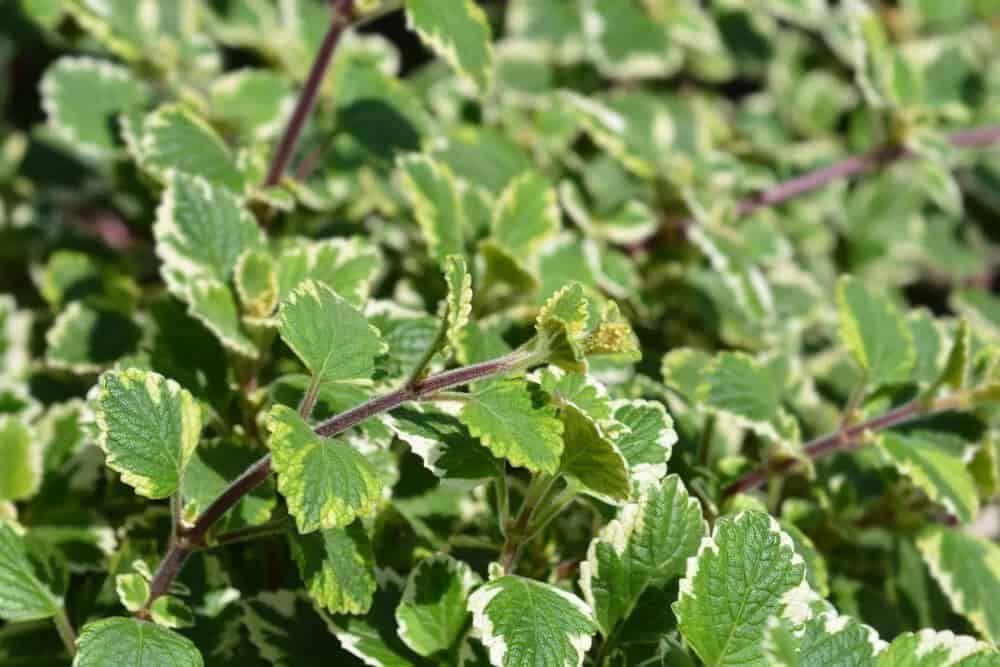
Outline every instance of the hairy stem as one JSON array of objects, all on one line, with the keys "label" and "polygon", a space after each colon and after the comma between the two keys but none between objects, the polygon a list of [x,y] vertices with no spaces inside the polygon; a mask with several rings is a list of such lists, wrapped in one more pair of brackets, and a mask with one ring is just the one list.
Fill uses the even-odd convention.
[{"label": "hairy stem", "polygon": [[76,652],[76,634],[64,608],[60,608],[53,618],[57,631],[70,656],[75,656]]},{"label": "hairy stem", "polygon": [[[746,198],[737,204],[736,215],[740,217],[748,215],[759,208],[773,206],[820,188],[833,182],[871,171],[898,161],[919,157],[915,153],[900,145],[889,145],[865,153],[848,157],[835,163],[777,184],[769,189]],[[948,136],[948,141],[954,146],[964,148],[978,148],[1000,143],[1000,125],[961,130]],[[671,223],[677,230],[685,231],[696,223],[695,218],[689,217]],[[655,235],[632,248],[636,250],[650,247],[657,241]]]},{"label": "hairy stem", "polygon": [[[915,399],[885,413],[854,425],[844,427],[830,434],[816,439],[804,446],[805,455],[814,460],[839,449],[844,449],[854,446],[869,433],[875,433],[907,422],[926,415],[950,409],[950,404],[947,400],[935,402],[929,406],[920,399]],[[773,475],[784,473],[796,465],[797,459],[786,459],[772,466],[751,471],[726,488],[723,493],[724,497],[751,490],[759,486]]]},{"label": "hairy stem", "polygon": [[[431,375],[413,386],[405,385],[399,389],[371,400],[337,415],[316,426],[314,430],[319,436],[332,437],[343,432],[378,414],[391,410],[411,401],[416,401],[440,391],[472,382],[476,380],[529,367],[544,360],[537,355],[520,349],[499,358]],[[206,535],[212,526],[241,499],[265,480],[272,472],[270,452],[249,467],[201,513],[191,526],[185,528],[171,546],[161,563],[150,586],[150,594],[139,614],[140,618],[146,618],[151,604],[166,592],[191,553],[204,545]]]},{"label": "hairy stem", "polygon": [[278,146],[272,158],[264,183],[265,187],[276,186],[282,179],[295,147],[318,97],[319,91],[335,49],[344,30],[349,24],[353,8],[353,0],[330,0],[332,14],[329,27],[317,53],[301,93]]}]

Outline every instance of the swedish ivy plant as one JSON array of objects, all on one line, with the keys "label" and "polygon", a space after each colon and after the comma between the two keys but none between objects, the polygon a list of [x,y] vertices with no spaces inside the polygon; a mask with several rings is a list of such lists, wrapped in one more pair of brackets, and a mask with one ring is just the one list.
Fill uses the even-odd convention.
[{"label": "swedish ivy plant", "polygon": [[204,0],[11,0],[0,30],[0,262],[0,665],[191,667],[344,665],[505,667],[800,666],[1000,666],[1000,297],[996,296],[1000,202],[1000,8],[994,0]]}]

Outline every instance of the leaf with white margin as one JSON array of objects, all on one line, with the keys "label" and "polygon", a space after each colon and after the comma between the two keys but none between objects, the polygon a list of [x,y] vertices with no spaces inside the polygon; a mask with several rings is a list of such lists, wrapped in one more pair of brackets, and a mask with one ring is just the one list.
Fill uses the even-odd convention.
[{"label": "leaf with white margin", "polygon": [[47,561],[39,556],[38,544],[32,544],[17,526],[0,518],[0,619],[12,623],[49,618],[55,615],[63,607],[62,593],[52,589],[61,589],[57,569],[49,566]]},{"label": "leaf with white margin", "polygon": [[348,238],[332,238],[315,241],[301,238],[293,239],[279,251],[276,259],[279,296],[279,301],[284,301],[295,287],[307,279],[312,279],[327,286],[359,309],[368,301],[371,288],[382,262],[377,249],[365,238],[356,236]]},{"label": "leaf with white margin", "polygon": [[938,526],[927,526],[916,539],[917,546],[932,575],[956,612],[964,616],[985,638],[995,643],[1000,642],[1000,605],[995,604],[1000,598],[1000,545],[959,530]]},{"label": "leaf with white margin", "polygon": [[315,377],[323,381],[369,381],[375,369],[375,358],[386,351],[378,330],[367,321],[364,316],[345,299],[325,285],[308,279],[294,289],[281,308],[279,330],[282,338]]},{"label": "leaf with white margin", "polygon": [[86,624],[78,640],[78,651],[72,667],[106,667],[113,664],[126,664],[138,667],[160,667],[167,664],[173,667],[204,667],[204,661],[196,646],[186,637],[152,623],[128,618],[112,617]]},{"label": "leaf with white margin", "polygon": [[366,665],[386,667],[415,667],[420,661],[400,639],[394,613],[401,600],[404,583],[401,577],[392,570],[376,570],[377,588],[370,611],[365,616],[340,616],[334,619],[334,633],[344,650],[358,657]]},{"label": "leaf with white margin", "polygon": [[1000,663],[1000,656],[994,648],[969,636],[957,635],[949,631],[937,631],[930,629],[925,629],[915,633],[909,632],[898,635],[878,657],[876,667],[997,667]]},{"label": "leaf with white margin", "polygon": [[446,322],[445,337],[446,343],[445,354],[458,349],[462,333],[469,321],[472,308],[472,278],[468,271],[464,257],[459,255],[450,255],[445,260],[444,273],[448,291],[445,308],[445,316]]},{"label": "leaf with white margin", "polygon": [[873,628],[862,624],[852,617],[841,615],[831,609],[812,616],[801,625],[795,626],[777,617],[772,617],[765,632],[764,649],[768,665],[775,667],[825,667],[829,665],[848,665],[860,667],[874,667],[877,654],[886,646]]},{"label": "leaf with white margin", "polygon": [[157,254],[162,261],[161,274],[172,292],[183,297],[185,285],[202,276],[212,278],[224,283],[229,281],[241,254],[250,249],[261,250],[265,249],[265,237],[256,221],[233,192],[204,178],[177,171],[171,171],[166,176],[166,185],[153,228]]},{"label": "leaf with white margin", "polygon": [[118,114],[143,108],[149,100],[150,93],[146,85],[132,76],[129,70],[110,62],[88,57],[62,57],[49,67],[42,79],[40,91],[49,126],[73,150],[87,157],[101,159],[114,154],[118,146],[115,121]]},{"label": "leaf with white margin", "polygon": [[464,235],[463,228],[465,219],[458,181],[448,165],[424,154],[413,154],[400,158],[397,162],[402,189],[414,210],[414,216],[420,228],[430,253],[439,264],[443,265],[449,255],[464,255]]},{"label": "leaf with white margin", "polygon": [[34,430],[17,416],[6,414],[0,416],[0,462],[0,500],[23,501],[35,495],[41,486],[43,470],[43,451]]},{"label": "leaf with white margin", "polygon": [[241,254],[235,266],[234,277],[234,286],[244,311],[253,317],[262,318],[272,313],[278,304],[278,285],[277,270],[273,259],[268,252],[262,250],[248,249]]},{"label": "leaf with white margin", "polygon": [[309,595],[322,607],[333,613],[363,614],[369,610],[376,587],[372,546],[364,527],[358,520],[343,528],[332,528],[301,535],[290,530],[288,535],[292,554]]},{"label": "leaf with white margin", "polygon": [[681,634],[703,661],[710,665],[765,666],[767,662],[763,650],[764,633],[769,617],[780,614],[795,623],[804,621],[810,613],[806,604],[815,595],[805,581],[805,563],[795,552],[791,538],[782,531],[774,518],[760,511],[744,511],[734,517],[722,517],[716,524],[712,536],[703,539],[697,555],[688,559],[686,576],[681,580],[678,599],[673,605]]},{"label": "leaf with white margin", "polygon": [[475,591],[469,599],[469,608],[473,616],[473,626],[480,639],[489,651],[491,663],[497,667],[530,667],[538,665],[567,667],[580,666],[591,645],[593,635],[597,628],[590,608],[580,599],[568,592],[547,584],[517,576],[508,575],[490,581]]},{"label": "leaf with white margin", "polygon": [[264,664],[276,667],[324,667],[353,664],[353,656],[346,652],[333,634],[334,629],[328,615],[319,613],[314,602],[302,591],[279,590],[262,592],[238,602],[244,626],[258,658],[262,658]]},{"label": "leaf with white margin", "polygon": [[615,431],[615,442],[627,461],[635,477],[661,479],[666,475],[667,464],[672,454],[673,445],[679,440],[672,420],[662,403],[639,399],[620,399],[612,403],[616,425],[623,427]]},{"label": "leaf with white margin", "polygon": [[535,326],[539,343],[547,353],[547,361],[569,372],[585,372],[587,367],[583,342],[583,336],[589,317],[589,304],[582,285],[577,282],[571,282],[552,294],[539,310]]},{"label": "leaf with white margin", "polygon": [[706,409],[721,412],[735,418],[741,423],[765,436],[776,434],[773,422],[778,416],[781,400],[780,388],[776,385],[772,376],[757,360],[742,352],[723,352],[716,355],[704,372],[698,395]]},{"label": "leaf with white margin", "polygon": [[928,396],[932,395],[943,386],[956,391],[963,389],[968,381],[972,340],[968,320],[963,318],[959,322],[954,334],[952,345],[945,363],[938,376],[927,393]]},{"label": "leaf with white margin", "polygon": [[529,376],[532,381],[538,383],[553,399],[557,405],[571,404],[602,425],[611,420],[613,413],[612,404],[606,388],[597,380],[588,374],[567,372],[556,366],[547,366]]},{"label": "leaf with white margin", "polygon": [[534,256],[542,244],[560,229],[560,213],[556,192],[544,176],[534,171],[526,171],[511,181],[499,198],[491,225],[491,236],[521,262]]},{"label": "leaf with white margin", "polygon": [[641,4],[614,0],[584,0],[581,4],[582,21],[589,48],[593,59],[602,73],[610,77],[632,79],[648,77],[666,77],[672,74],[681,63],[680,54],[676,48],[672,48],[666,28],[645,12]]},{"label": "leaf with white margin", "polygon": [[46,344],[46,363],[51,367],[76,373],[97,373],[125,355],[135,352],[141,338],[141,331],[133,320],[114,310],[92,307],[76,300],[58,314],[45,336]]},{"label": "leaf with white margin", "polygon": [[417,32],[423,42],[452,66],[461,78],[471,83],[483,94],[490,90],[494,76],[492,35],[488,20],[482,9],[473,0],[453,0],[445,5],[436,0],[405,0],[407,27]]},{"label": "leaf with white margin", "polygon": [[363,455],[343,441],[323,438],[317,435],[294,409],[276,404],[267,415],[266,425],[270,435],[268,442],[272,452],[272,465],[278,477],[278,490],[285,498],[300,533],[347,526],[356,518],[371,516],[381,495],[383,483],[377,472]]},{"label": "leaf with white margin", "polygon": [[18,377],[24,372],[28,365],[29,357],[28,347],[29,343],[31,323],[31,315],[28,310],[17,310],[17,305],[13,297],[7,294],[0,294],[0,375],[5,375],[9,377]]},{"label": "leaf with white margin", "polygon": [[464,424],[455,416],[430,405],[413,404],[398,408],[382,419],[396,436],[409,445],[412,451],[420,457],[426,467],[437,476],[443,478],[476,480],[496,477],[504,471],[504,461],[497,458],[472,435]]},{"label": "leaf with white margin", "polygon": [[878,443],[899,472],[906,477],[932,500],[941,505],[962,523],[967,524],[975,519],[979,508],[979,499],[975,480],[968,469],[968,463],[963,457],[963,443],[937,440],[930,436],[923,437],[919,432],[908,434],[886,432],[879,435]]},{"label": "leaf with white margin", "polygon": [[233,294],[229,287],[214,278],[196,278],[187,288],[188,313],[212,332],[227,349],[250,359],[258,358],[259,352],[256,346],[243,329],[238,308]]},{"label": "leaf with white margin", "polygon": [[676,348],[667,353],[662,360],[661,370],[665,385],[682,396],[689,402],[698,401],[698,389],[701,384],[704,371],[712,362],[712,358],[709,354],[702,350],[690,348]]},{"label": "leaf with white margin", "polygon": [[149,596],[150,590],[148,581],[141,575],[137,573],[118,574],[115,578],[115,587],[119,600],[126,610],[132,613],[138,612],[142,608]]},{"label": "leaf with white margin", "polygon": [[904,318],[885,295],[874,293],[858,280],[849,276],[843,276],[837,284],[837,302],[840,320],[840,334],[842,342],[869,381],[875,383],[887,383],[900,380],[911,370],[916,360],[913,338]]},{"label": "leaf with white margin", "polygon": [[557,473],[563,448],[562,434],[564,426],[555,415],[554,407],[546,403],[544,394],[536,388],[516,380],[505,380],[488,386],[470,395],[470,399],[462,407],[459,418],[473,436],[477,437],[496,456],[505,458],[514,465],[524,467],[534,472]]},{"label": "leaf with white margin", "polygon": [[614,441],[605,435],[594,420],[573,405],[567,404],[558,411],[563,425],[563,450],[558,471],[580,486],[581,491],[610,504],[617,504],[628,500],[631,489],[631,482],[628,463]]},{"label": "leaf with white margin", "polygon": [[176,104],[169,104],[160,107],[145,117],[138,146],[140,165],[165,182],[173,169],[194,176],[200,176],[213,183],[239,193],[245,188],[244,176],[238,167],[235,158],[223,140],[207,122],[186,107]]},{"label": "leaf with white margin", "polygon": [[134,487],[137,494],[154,499],[167,498],[179,488],[184,470],[194,451],[200,436],[202,425],[201,409],[191,394],[176,383],[156,373],[133,368],[120,371],[110,371],[102,374],[90,398],[97,427],[97,443],[106,454],[106,465],[121,474],[122,481]]},{"label": "leaf with white margin", "polygon": [[400,603],[395,612],[399,636],[408,647],[418,654],[426,657],[436,653],[449,650],[457,641],[465,628],[468,616],[467,602],[470,592],[479,584],[479,578],[468,565],[445,554],[438,554],[420,562],[410,573]]},{"label": "leaf with white margin", "polygon": [[233,124],[256,141],[265,142],[275,138],[282,130],[294,107],[295,100],[292,94],[291,81],[271,70],[245,68],[228,73],[214,80],[210,89],[211,107],[214,114]]},{"label": "leaf with white margin", "polygon": [[688,558],[695,554],[708,529],[697,500],[689,495],[678,475],[671,475],[659,483],[649,485],[638,499],[620,508],[616,519],[606,525],[599,536],[591,541],[586,560],[580,564],[580,586],[588,603],[592,608],[602,634],[607,638],[618,624],[628,618],[645,589],[664,585],[682,573]]}]

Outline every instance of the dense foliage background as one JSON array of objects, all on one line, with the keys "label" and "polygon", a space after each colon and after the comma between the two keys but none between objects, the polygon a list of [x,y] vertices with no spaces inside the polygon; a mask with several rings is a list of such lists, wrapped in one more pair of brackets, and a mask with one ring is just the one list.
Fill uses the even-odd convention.
[{"label": "dense foliage background", "polygon": [[[995,0],[551,0],[382,0],[11,0],[0,12],[0,665],[98,665],[533,665],[1000,665],[1000,442],[996,404],[1000,396],[1000,7]],[[248,480],[221,506],[214,501],[247,469]]]}]

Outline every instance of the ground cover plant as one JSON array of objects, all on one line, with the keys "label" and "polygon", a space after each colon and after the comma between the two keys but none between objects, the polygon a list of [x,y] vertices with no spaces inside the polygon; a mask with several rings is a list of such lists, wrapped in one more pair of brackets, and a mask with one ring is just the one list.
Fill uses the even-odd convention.
[{"label": "ground cover plant", "polygon": [[1000,336],[1000,227],[1000,12],[994,0],[514,0],[478,4],[468,0],[19,0],[6,3],[0,39],[0,423],[0,666],[494,665],[508,667],[707,665],[1000,666]]}]

